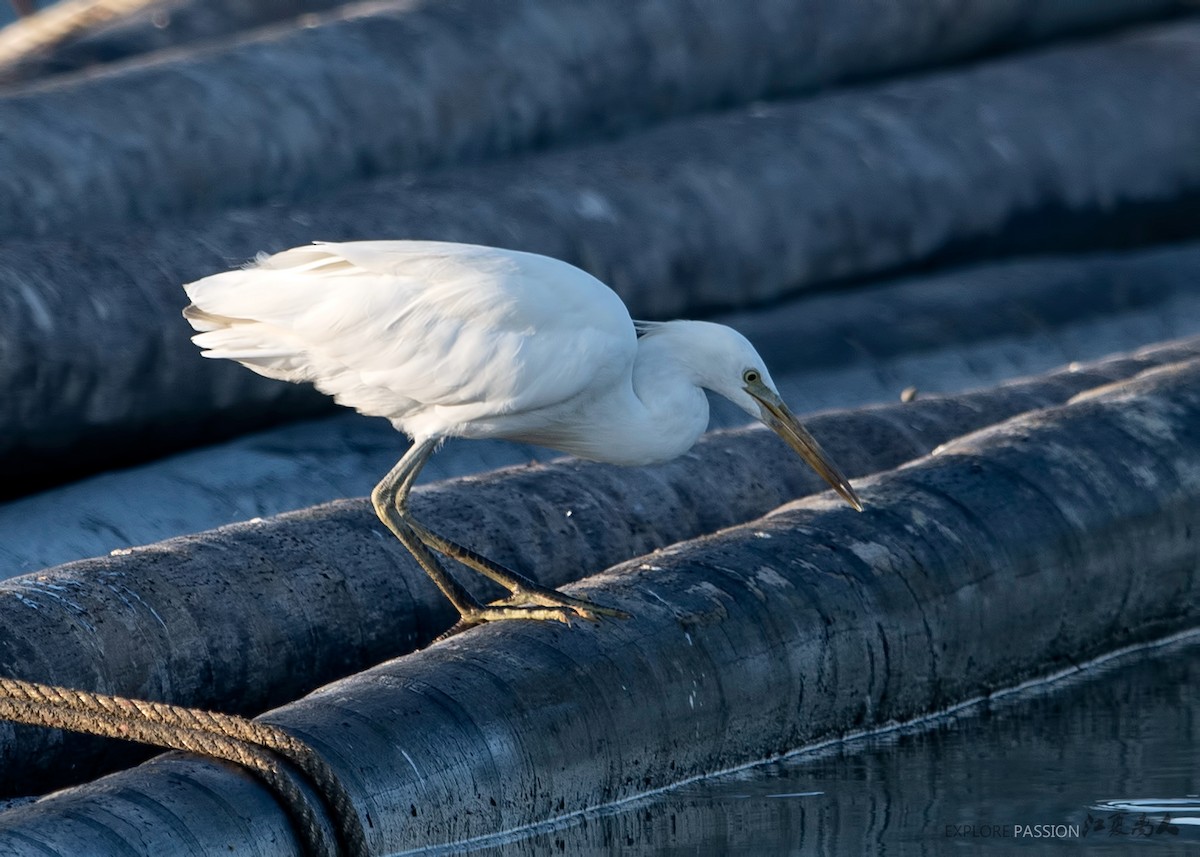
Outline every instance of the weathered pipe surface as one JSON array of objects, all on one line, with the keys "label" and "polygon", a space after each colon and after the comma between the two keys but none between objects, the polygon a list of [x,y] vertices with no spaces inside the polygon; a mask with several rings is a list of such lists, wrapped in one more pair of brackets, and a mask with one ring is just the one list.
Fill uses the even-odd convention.
[{"label": "weathered pipe surface", "polygon": [[1,410],[15,425],[0,425],[0,456],[17,464],[13,481],[86,463],[86,456],[61,454],[73,442],[131,456],[175,449],[234,425],[319,407],[322,397],[279,388],[235,365],[215,366],[199,357],[182,319],[180,283],[238,264],[256,253],[312,241],[378,237],[422,237],[475,242],[538,251],[579,264],[615,287],[638,317],[675,317],[770,301],[839,279],[874,275],[952,254],[1112,247],[1196,233],[1200,212],[1200,21],[1191,20],[1098,42],[1065,47],[946,74],[672,123],[617,141],[430,176],[383,179],[303,206],[274,206],[95,236],[0,243],[0,387],[14,404]]},{"label": "weathered pipe surface", "polygon": [[97,24],[86,12],[77,20],[83,28],[62,39],[58,28],[50,32],[58,38],[34,50],[30,50],[30,38],[43,31],[36,22],[23,22],[31,31],[19,44],[0,39],[0,85],[10,85],[43,77],[75,71],[189,43],[227,37],[241,31],[320,12],[345,4],[345,0],[144,0],[137,8],[113,20]]},{"label": "weathered pipe surface", "polygon": [[[399,543],[379,525],[366,500],[352,500],[173,540],[112,557],[77,562],[0,583],[0,675],[194,706],[255,713],[332,680],[427,643],[458,617]],[[654,549],[755,518],[791,499],[823,489],[819,480],[768,430],[750,429],[707,436],[690,454],[661,467],[630,469],[569,461],[499,472],[417,490],[412,504],[419,518],[501,562],[553,587]],[[961,434],[1025,411],[1063,402],[1078,392],[1151,366],[1200,355],[1200,342],[1192,340],[974,393],[816,416],[809,427],[850,476],[894,468]],[[84,778],[129,760],[130,746],[0,723],[0,794],[28,793]]]},{"label": "weathered pipe surface", "polygon": [[293,198],[358,177],[443,164],[624,130],[669,116],[977,54],[1057,34],[1156,16],[1187,8],[1181,0],[1042,0],[971,0],[950,5],[909,0],[742,0],[439,0],[355,6],[327,17],[322,25],[276,30],[224,47],[145,62],[8,95],[0,105],[0,233],[26,235],[279,197]]},{"label": "weathered pipe surface", "polygon": [[[577,628],[525,623],[484,627],[335,683],[263,717],[316,746],[353,795],[372,853],[387,854],[502,832],[619,801],[687,779],[778,755],[853,730],[916,716],[1055,670],[1122,645],[1193,627],[1200,618],[1200,540],[1196,533],[1200,496],[1200,360],[1158,369],[1059,407],[1028,414],[953,442],[913,465],[878,475],[862,485],[867,510],[856,514],[827,494],[790,504],[757,521],[619,566],[571,590],[632,612],[632,620]],[[297,853],[280,809],[248,818],[264,801],[259,785],[212,762],[175,756],[0,814],[0,854],[19,855],[102,854],[208,854],[234,845],[256,855]],[[258,840],[246,842],[248,822],[258,826]]]},{"label": "weathered pipe surface", "polygon": [[[1200,248],[1152,251],[1129,257],[1119,254],[1009,262],[799,298],[784,305],[716,317],[744,332],[763,355],[784,398],[799,413],[897,400],[905,387],[916,386],[923,394],[961,392],[1166,340],[1200,333]],[[368,419],[339,408],[340,416],[277,428],[133,468],[112,471],[0,505],[0,578],[245,520],[366,493],[395,463],[407,441],[384,420]],[[425,483],[557,456],[548,450],[497,441],[450,441],[420,473]],[[711,419],[713,428],[737,427],[750,421],[742,411],[717,401]]]},{"label": "weathered pipe surface", "polygon": [[[637,854],[646,855],[892,855],[930,857],[955,854],[1004,855],[1023,853],[1000,842],[974,843],[975,848],[944,843],[946,819],[1030,814],[1079,825],[1087,815],[1083,796],[1046,790],[1047,772],[1068,772],[1077,784],[1093,783],[1097,792],[1111,794],[1136,783],[1161,783],[1136,794],[1195,794],[1194,769],[1180,751],[1200,744],[1200,720],[1194,715],[1194,688],[1200,685],[1200,632],[1163,646],[1151,646],[1099,664],[1085,660],[1077,673],[987,700],[935,722],[920,722],[886,735],[822,748],[715,779],[686,784],[668,792],[485,845],[448,851],[473,857],[535,857],[552,854],[575,855]],[[1139,853],[1103,832],[1089,837],[1087,848],[1095,848],[1098,834],[1112,844],[1098,853]],[[1189,856],[1191,843],[1167,844],[1160,835],[1156,842],[1175,857]],[[1070,853],[1050,846],[1031,853]],[[1013,792],[1024,784],[1026,804]],[[1178,760],[1164,772],[1162,760]],[[996,804],[1007,799],[1008,814]],[[1173,818],[1188,812],[1180,806]]]},{"label": "weathered pipe surface", "polygon": [[[1058,35],[1100,29],[1188,9],[1180,0],[1092,0],[1088,4],[1059,0],[1024,7],[1015,2],[964,3],[953,17],[945,10],[911,2],[890,11],[893,17],[879,15],[874,2],[823,4],[809,0],[805,5],[810,28],[819,19],[825,51],[811,51],[812,32],[804,33],[809,54],[789,57],[777,48],[769,58],[782,67],[770,81],[786,92],[847,78],[896,71],[908,67],[964,58],[978,52],[1010,49]],[[350,27],[332,14],[319,19],[312,15],[348,4],[343,0],[154,0],[116,21],[93,27],[70,39],[5,64],[0,52],[0,83],[13,83],[74,71],[172,47],[220,38],[278,21],[293,21],[305,14],[304,26],[340,27],[343,36]],[[762,3],[759,21],[796,36],[803,19],[771,17],[776,8]],[[856,36],[885,51],[861,55],[847,50],[846,45]],[[287,43],[298,54],[310,46],[290,33],[265,37]],[[777,46],[784,33],[751,32],[751,37]],[[468,27],[478,7],[460,3],[456,11]],[[745,27],[734,34],[743,38],[742,43],[718,45],[722,49],[748,51]],[[408,3],[388,11],[420,16],[422,7]],[[672,45],[694,63],[694,45]],[[324,55],[304,55],[304,63],[329,62]],[[395,66],[393,53],[376,58],[378,64]],[[368,15],[382,6],[376,1],[357,14]],[[344,73],[344,67],[330,63],[329,73]],[[764,81],[747,76],[742,87]],[[708,10],[693,3],[694,14],[703,15]],[[885,28],[896,42],[882,40]],[[397,47],[380,45],[378,52]]]}]

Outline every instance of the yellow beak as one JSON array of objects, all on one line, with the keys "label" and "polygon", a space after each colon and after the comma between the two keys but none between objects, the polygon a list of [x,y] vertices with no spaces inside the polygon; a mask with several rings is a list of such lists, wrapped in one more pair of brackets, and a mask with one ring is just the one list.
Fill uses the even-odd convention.
[{"label": "yellow beak", "polygon": [[775,392],[762,383],[758,382],[744,388],[760,405],[762,422],[774,431],[790,446],[857,511],[863,511],[863,505],[850,483],[814,438],[800,423]]}]

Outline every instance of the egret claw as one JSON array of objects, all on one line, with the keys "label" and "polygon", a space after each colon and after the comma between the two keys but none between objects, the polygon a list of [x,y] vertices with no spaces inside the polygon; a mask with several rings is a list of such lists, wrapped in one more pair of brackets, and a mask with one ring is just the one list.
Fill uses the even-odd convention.
[{"label": "egret claw", "polygon": [[574,608],[579,615],[592,621],[599,621],[601,617],[605,617],[626,620],[631,619],[632,615],[620,609],[605,607],[591,603],[589,606],[585,607]]}]

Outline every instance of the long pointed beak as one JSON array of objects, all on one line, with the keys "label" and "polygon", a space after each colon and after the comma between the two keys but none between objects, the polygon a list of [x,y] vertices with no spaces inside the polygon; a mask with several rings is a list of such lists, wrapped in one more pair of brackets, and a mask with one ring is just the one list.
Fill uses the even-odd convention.
[{"label": "long pointed beak", "polygon": [[760,383],[745,390],[760,404],[762,421],[786,442],[857,511],[863,511],[863,504],[848,480],[811,434],[801,424],[775,392]]}]

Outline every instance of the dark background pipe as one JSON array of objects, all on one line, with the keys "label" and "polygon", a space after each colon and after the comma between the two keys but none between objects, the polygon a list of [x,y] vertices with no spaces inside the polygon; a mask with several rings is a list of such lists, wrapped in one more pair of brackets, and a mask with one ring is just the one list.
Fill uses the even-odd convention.
[{"label": "dark background pipe", "polygon": [[275,206],[100,236],[0,243],[0,386],[9,397],[0,415],[0,452],[17,482],[85,472],[97,446],[116,465],[329,406],[325,399],[300,388],[269,383],[235,365],[216,366],[200,358],[180,317],[181,283],[241,263],[255,253],[326,238],[419,237],[469,241],[539,251],[582,265],[615,288],[639,317],[669,317],[760,304],[824,285],[974,254],[1109,248],[1194,234],[1200,207],[1200,23],[1191,21],[886,85],[665,124],[619,141],[427,176],[383,180],[298,207]]},{"label": "dark background pipe", "polygon": [[281,198],[296,199],[359,177],[457,162],[620,132],[683,113],[718,108],[855,78],[958,59],[1055,35],[1167,14],[1189,7],[1178,0],[1041,0],[973,0],[947,5],[909,0],[746,0],[736,3],[707,0],[426,0],[350,7],[317,20],[185,54],[175,51],[95,76],[70,78],[0,99],[0,234],[52,234],[107,223]]}]

